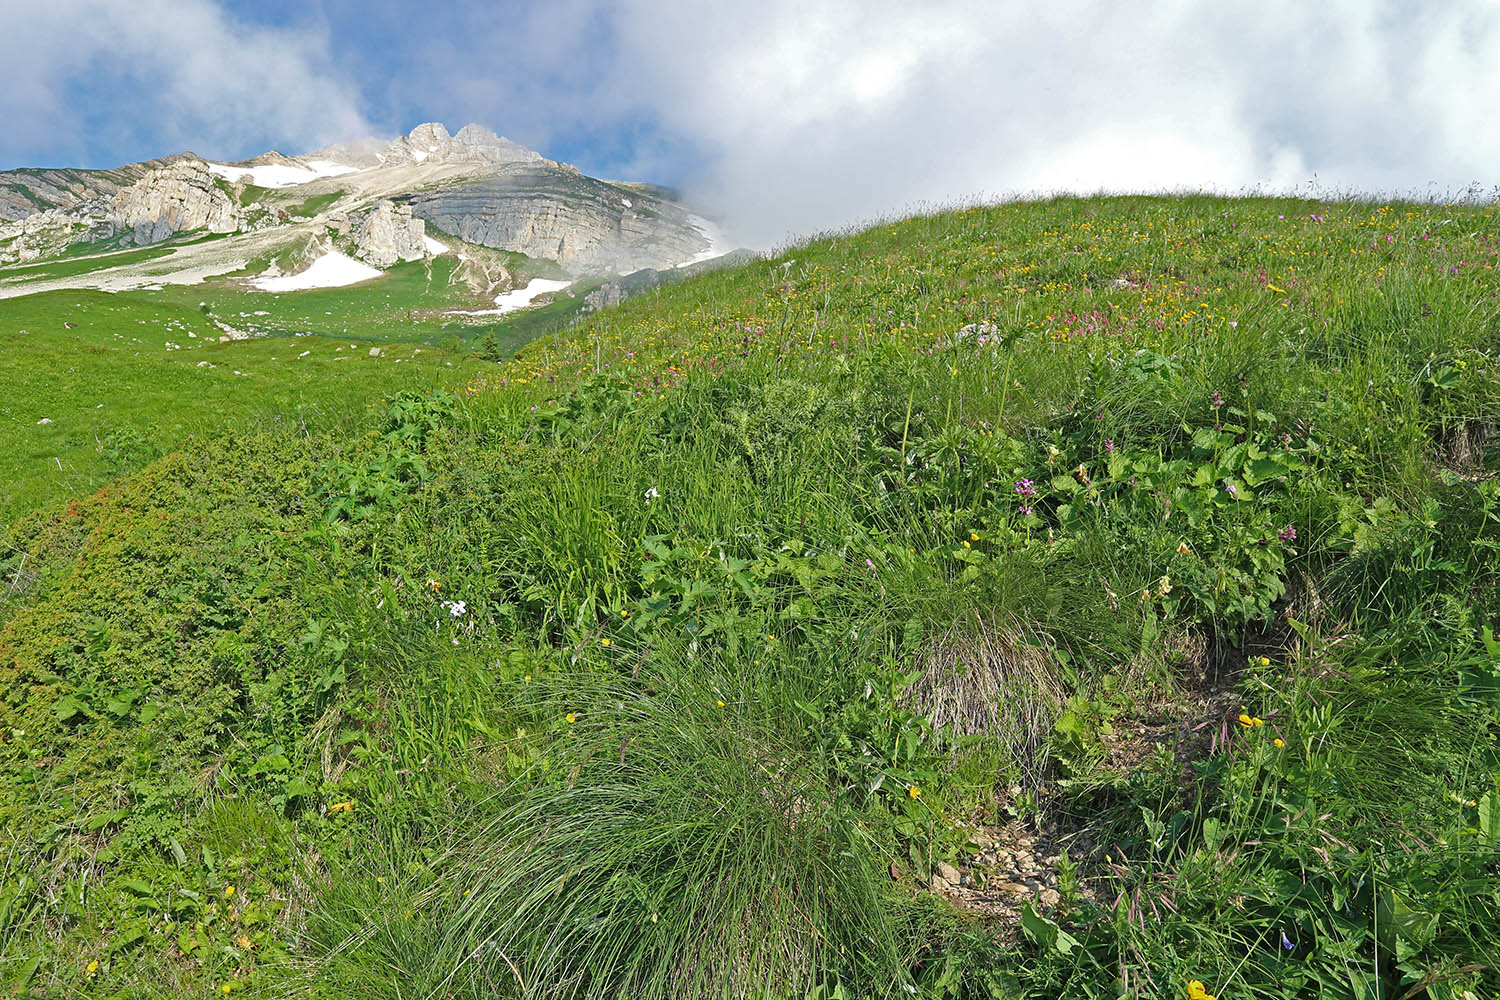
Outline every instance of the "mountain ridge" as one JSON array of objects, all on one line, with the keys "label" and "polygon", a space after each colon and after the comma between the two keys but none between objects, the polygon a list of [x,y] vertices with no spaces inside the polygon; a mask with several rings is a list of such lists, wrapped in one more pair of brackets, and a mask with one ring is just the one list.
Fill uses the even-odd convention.
[{"label": "mountain ridge", "polygon": [[427,122],[392,140],[359,139],[291,157],[273,149],[243,161],[223,162],[186,151],[105,171],[30,167],[0,174],[0,264],[24,263],[71,251],[79,243],[114,248],[155,245],[182,234],[200,231],[234,240],[247,233],[285,228],[287,237],[347,235],[343,220],[385,210],[382,203],[405,204],[423,226],[476,245],[553,260],[572,275],[628,273],[643,268],[668,268],[703,259],[716,249],[712,223],[679,203],[676,191],[646,182],[613,182],[590,177],[573,166],[547,158],[480,125],[470,123],[451,135],[442,123]]}]

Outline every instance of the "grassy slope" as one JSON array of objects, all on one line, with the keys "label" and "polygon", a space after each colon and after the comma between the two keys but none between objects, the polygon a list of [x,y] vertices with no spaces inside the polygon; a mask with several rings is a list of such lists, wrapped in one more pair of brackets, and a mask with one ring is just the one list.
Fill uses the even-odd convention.
[{"label": "grassy slope", "polygon": [[[1399,996],[1421,981],[1430,997],[1494,992],[1500,920],[1499,646],[1489,634],[1500,599],[1499,383],[1495,209],[1179,198],[1064,200],[917,218],[660,290],[529,349],[463,396],[400,396],[360,434],[313,425],[195,443],[11,538],[0,652],[0,819],[14,838],[0,872],[0,974],[36,989],[187,996],[210,990],[341,995],[824,995],[1039,996],[1186,996],[1194,979],[1221,996]],[[973,824],[1011,820],[1067,845],[1058,901],[1000,934],[919,888],[938,861],[965,862]],[[1000,345],[952,344],[961,325],[993,321]]]},{"label": "grassy slope", "polygon": [[366,344],[320,337],[274,337],[220,344],[220,331],[192,304],[171,301],[161,294],[64,291],[6,300],[0,310],[0,385],[7,386],[0,403],[0,476],[9,486],[0,500],[0,524],[63,496],[79,496],[198,435],[246,427],[272,417],[303,420],[322,412],[348,412],[398,389],[460,384],[473,362],[440,350],[389,343],[379,358],[370,358]]}]

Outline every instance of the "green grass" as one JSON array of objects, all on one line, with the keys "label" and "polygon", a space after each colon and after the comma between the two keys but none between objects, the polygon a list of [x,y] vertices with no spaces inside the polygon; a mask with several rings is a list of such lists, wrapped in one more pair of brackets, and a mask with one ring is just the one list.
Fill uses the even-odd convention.
[{"label": "green grass", "polygon": [[[461,393],[434,378],[367,409],[325,377],[310,416],[204,433],[87,498],[22,520],[0,552],[0,823],[0,977],[36,992],[404,997],[1119,997],[1257,996],[1464,999],[1500,989],[1493,943],[1500,933],[1500,281],[1496,208],[1199,197],[1068,199],[967,209],[816,240],[776,256],[657,289],[524,347],[510,363],[469,368]],[[384,306],[380,283],[282,307],[392,337],[429,282],[407,270]],[[1033,886],[976,857],[977,840],[1008,824],[1035,837]],[[1006,904],[977,913],[928,888],[940,864],[960,865]],[[187,324],[212,286],[157,297],[54,298],[50,312],[177,302]],[[227,318],[249,302],[225,297],[210,307]]]},{"label": "green grass", "polygon": [[142,262],[168,256],[173,252],[170,246],[156,246],[110,251],[83,257],[58,258],[41,262],[0,268],[0,278],[27,280],[37,280],[70,277],[109,267],[115,267]]},{"label": "green grass", "polygon": [[313,217],[331,205],[344,195],[344,191],[335,191],[312,196],[297,203],[278,206],[289,214],[294,216]]},{"label": "green grass", "polygon": [[205,234],[198,233],[146,247],[117,250],[118,240],[70,245],[61,257],[20,265],[0,266],[0,279],[39,280],[72,277],[104,269],[139,263],[170,256],[176,247],[224,239],[224,234]]},{"label": "green grass", "polygon": [[9,485],[0,501],[0,522],[6,522],[61,498],[81,496],[197,436],[227,432],[272,417],[296,420],[317,412],[358,410],[396,389],[461,384],[473,362],[438,349],[386,342],[381,356],[370,358],[367,344],[319,337],[276,337],[219,344],[222,332],[197,309],[163,303],[144,294],[61,291],[7,300],[0,335],[0,383],[8,387],[0,404],[0,476]]}]

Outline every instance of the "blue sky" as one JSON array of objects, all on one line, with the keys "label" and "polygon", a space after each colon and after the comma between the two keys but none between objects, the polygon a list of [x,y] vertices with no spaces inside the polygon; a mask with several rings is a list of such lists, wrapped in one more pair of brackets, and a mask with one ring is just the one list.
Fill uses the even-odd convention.
[{"label": "blue sky", "polygon": [[360,135],[393,135],[432,119],[455,129],[472,120],[591,173],[669,183],[743,235],[761,243],[924,206],[1034,192],[1187,189],[1434,193],[1500,183],[1500,136],[1490,112],[1500,102],[1500,6],[1488,0],[1182,0],[1007,2],[1003,0],[757,0],[553,0],[547,4],[390,0],[0,0],[0,34],[26,43],[8,47],[8,84],[0,93],[0,168],[28,165],[108,166],[186,149],[211,157],[242,158],[273,148],[295,153]]}]

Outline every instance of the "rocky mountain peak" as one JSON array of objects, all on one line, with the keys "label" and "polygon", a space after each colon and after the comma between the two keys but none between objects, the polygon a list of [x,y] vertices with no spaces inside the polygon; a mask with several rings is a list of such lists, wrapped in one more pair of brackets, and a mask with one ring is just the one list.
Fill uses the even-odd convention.
[{"label": "rocky mountain peak", "polygon": [[384,151],[384,162],[484,163],[493,164],[542,160],[541,155],[497,134],[488,128],[473,123],[463,126],[456,135],[450,135],[442,123],[432,122],[419,125],[406,136],[394,140]]}]

